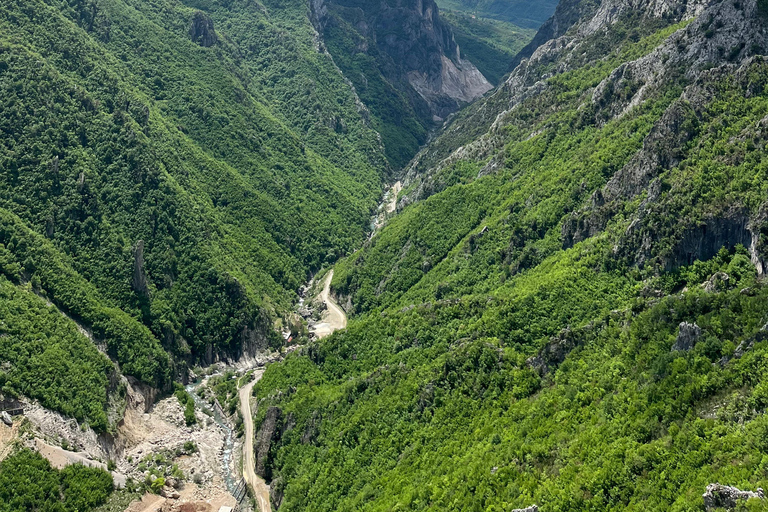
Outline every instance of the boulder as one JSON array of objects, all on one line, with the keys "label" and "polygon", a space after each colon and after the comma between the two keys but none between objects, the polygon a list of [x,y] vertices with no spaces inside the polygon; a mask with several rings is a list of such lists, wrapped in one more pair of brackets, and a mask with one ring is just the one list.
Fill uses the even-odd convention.
[{"label": "boulder", "polygon": [[13,421],[11,417],[7,412],[3,411],[1,412],[0,413],[0,421],[1,421],[9,427],[13,425]]},{"label": "boulder", "polygon": [[540,508],[536,505],[532,505],[532,506],[526,508],[520,509],[515,509],[510,512],[538,512]]},{"label": "boulder", "polygon": [[691,351],[700,338],[702,334],[701,328],[695,323],[682,322],[679,326],[679,332],[675,343],[672,348],[672,351]]},{"label": "boulder", "polygon": [[176,490],[171,487],[167,486],[164,486],[160,491],[160,495],[165,498],[170,499],[178,499],[180,498],[180,494]]},{"label": "boulder", "polygon": [[707,292],[712,293],[729,289],[730,278],[729,275],[723,272],[716,272],[709,280],[702,284],[702,288]]},{"label": "boulder", "polygon": [[727,486],[719,484],[711,484],[707,486],[706,491],[703,495],[706,512],[713,511],[717,509],[735,510],[739,501],[745,501],[752,498],[765,499],[763,489],[758,488],[757,492],[747,491],[742,491],[735,487]]}]

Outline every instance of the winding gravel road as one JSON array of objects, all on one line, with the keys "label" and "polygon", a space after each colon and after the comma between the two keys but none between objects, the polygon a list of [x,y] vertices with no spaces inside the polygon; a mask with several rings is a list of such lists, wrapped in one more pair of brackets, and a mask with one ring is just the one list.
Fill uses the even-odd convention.
[{"label": "winding gravel road", "polygon": [[257,370],[254,374],[255,379],[241,388],[239,392],[241,411],[243,417],[245,429],[245,434],[243,468],[243,475],[247,484],[254,490],[259,507],[260,512],[271,512],[270,496],[269,487],[264,480],[255,473],[254,432],[253,418],[250,403],[253,386],[263,377],[264,370]]},{"label": "winding gravel road", "polygon": [[[239,394],[242,415],[244,420],[245,434],[243,466],[243,475],[246,482],[255,492],[260,512],[271,512],[270,490],[266,482],[255,473],[254,434],[253,418],[250,404],[253,386],[263,377],[264,370],[256,370],[254,374],[254,379],[240,389]],[[327,306],[323,314],[323,322],[315,325],[314,331],[318,338],[326,337],[337,330],[347,328],[347,318],[345,313],[333,300],[330,296],[330,287],[333,276],[333,270],[331,270],[326,279],[320,296]]]},{"label": "winding gravel road", "polygon": [[327,308],[323,313],[323,321],[314,326],[313,331],[319,340],[327,336],[338,330],[346,328],[347,324],[347,317],[343,310],[337,305],[330,295],[330,285],[335,271],[331,270],[326,278],[323,289],[320,296],[327,306]]}]

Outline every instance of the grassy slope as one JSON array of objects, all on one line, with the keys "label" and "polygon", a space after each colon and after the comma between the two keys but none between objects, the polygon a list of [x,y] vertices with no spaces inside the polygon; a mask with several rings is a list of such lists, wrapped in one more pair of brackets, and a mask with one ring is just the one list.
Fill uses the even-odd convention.
[{"label": "grassy slope", "polygon": [[[640,270],[614,253],[627,242],[626,230],[643,197],[626,202],[601,234],[563,250],[560,228],[567,213],[577,209],[641,148],[646,135],[683,90],[673,77],[640,106],[604,125],[587,121],[579,106],[618,63],[644,56],[680,27],[650,27],[641,35],[619,24],[616,31],[590,41],[596,55],[609,46],[608,57],[551,79],[548,90],[528,100],[506,118],[504,168],[497,174],[476,179],[483,162],[462,159],[439,172],[436,194],[405,209],[359,253],[337,265],[334,289],[350,296],[358,314],[346,330],[269,369],[255,391],[263,404],[281,407],[294,425],[273,448],[270,470],[284,496],[282,510],[509,510],[537,503],[545,510],[701,510],[705,485],[719,482],[751,489],[765,485],[766,382],[763,378],[768,347],[762,328],[768,318],[765,288],[742,247],[725,248],[710,260],[667,272],[660,265],[686,227],[739,203],[755,215],[765,195],[765,138],[756,129],[765,114],[765,89],[755,85],[768,73],[766,62],[758,60],[738,79],[713,79],[717,100],[706,105],[694,138],[683,150],[683,163],[661,176],[661,193],[644,222],[665,235],[654,248],[655,263]],[[680,322],[696,322],[705,334],[691,352],[671,352]],[[527,361],[551,343],[572,352],[561,362],[548,351],[550,372],[541,376]],[[706,293],[700,285],[719,270],[730,274],[731,283]],[[742,358],[733,358],[737,345],[753,346]],[[743,99],[746,87],[756,95]]]}]

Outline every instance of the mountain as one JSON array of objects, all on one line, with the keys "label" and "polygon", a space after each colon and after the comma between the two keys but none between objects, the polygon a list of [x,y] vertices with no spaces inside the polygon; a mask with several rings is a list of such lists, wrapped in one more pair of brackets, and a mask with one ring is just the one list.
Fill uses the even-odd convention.
[{"label": "mountain", "polygon": [[[307,347],[268,369],[256,388],[264,467],[278,510],[521,510],[537,505],[542,510],[711,510],[730,503],[717,483],[752,491],[765,486],[768,289],[764,280],[767,249],[765,125],[768,114],[768,7],[765,2],[720,0],[563,0],[506,81],[452,118],[406,169],[397,214],[358,251],[336,264],[332,291],[351,316],[347,329]],[[759,491],[745,507],[762,508]]]},{"label": "mountain", "polygon": [[541,0],[537,1],[521,0],[438,0],[438,5],[444,10],[460,11],[476,15],[481,17],[510,22],[520,27],[528,29],[538,29],[553,13],[558,4],[558,0]]},{"label": "mountain", "polygon": [[[440,18],[435,0],[380,0],[376,2],[356,0],[318,0],[311,3],[313,21],[329,52],[369,109],[374,119],[373,126],[380,132],[389,161],[397,168],[403,167],[426,140],[429,131],[450,114],[489,91],[493,87],[471,61],[464,60],[451,28]],[[491,50],[489,44],[483,42],[478,53]]]},{"label": "mountain", "polygon": [[[283,336],[305,334],[305,327],[293,310],[299,288],[317,271],[358,248],[369,232],[371,216],[395,168],[409,162],[438,121],[492,88],[475,66],[463,58],[449,26],[440,19],[435,2],[379,2],[276,0],[162,0],[150,3],[133,0],[8,0],[0,10],[0,297],[0,398],[24,396],[104,433],[114,431],[125,403],[126,378],[152,396],[172,390],[173,381],[184,381],[191,367],[241,359],[282,346]],[[352,36],[359,50],[344,47]]]},{"label": "mountain", "polygon": [[[4,2],[0,14],[0,232],[0,312],[0,382],[3,394],[28,396],[104,431],[120,419],[108,410],[109,397],[120,397],[121,373],[156,389],[169,389],[173,380],[185,378],[187,368],[224,359],[235,360],[281,344],[280,329],[299,329],[292,312],[297,290],[313,271],[354,249],[367,232],[370,217],[391,170],[367,110],[327,53],[318,52],[314,30],[303,2],[197,1],[175,2],[25,0]],[[48,314],[51,306],[68,317]]]}]

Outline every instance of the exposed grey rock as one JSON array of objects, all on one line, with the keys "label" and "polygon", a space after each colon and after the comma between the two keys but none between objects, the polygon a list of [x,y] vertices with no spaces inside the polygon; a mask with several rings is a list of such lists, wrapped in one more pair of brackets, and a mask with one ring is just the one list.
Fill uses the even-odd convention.
[{"label": "exposed grey rock", "polygon": [[270,499],[275,509],[279,509],[283,499],[284,495],[285,481],[282,476],[279,476],[270,482],[269,489]]},{"label": "exposed grey rock", "polygon": [[163,497],[170,499],[174,499],[175,500],[180,498],[180,493],[171,487],[167,486],[164,486],[160,491],[160,495]]},{"label": "exposed grey rock", "polygon": [[706,292],[711,293],[727,290],[730,284],[730,276],[726,273],[722,272],[718,272],[713,275],[707,281],[702,284],[702,287]]},{"label": "exposed grey rock", "polygon": [[272,444],[278,440],[282,425],[282,410],[277,407],[270,407],[267,412],[266,416],[256,435],[256,442],[255,446],[256,456],[256,466],[255,470],[258,475],[268,479],[269,477],[268,467],[269,455]]},{"label": "exposed grey rock", "polygon": [[201,11],[196,11],[190,24],[189,34],[192,40],[193,41],[204,47],[210,47],[214,45],[219,41],[214,28],[213,22],[207,14]]},{"label": "exposed grey rock", "polygon": [[708,512],[718,509],[734,510],[738,505],[738,501],[745,501],[751,498],[766,499],[762,488],[758,488],[757,492],[747,491],[742,491],[735,487],[727,486],[719,484],[711,484],[707,486],[706,491],[703,495],[705,508]]},{"label": "exposed grey rock", "polygon": [[146,297],[148,297],[150,293],[148,282],[144,266],[144,244],[143,240],[139,240],[133,248],[133,257],[134,261],[133,266],[133,273],[131,282],[131,286],[134,291]]},{"label": "exposed grey rock", "polygon": [[510,512],[538,512],[540,508],[536,505],[532,505],[532,506],[526,508],[520,509],[515,509]]},{"label": "exposed grey rock", "polygon": [[[462,104],[471,102],[492,89],[492,86],[477,68],[472,63],[457,56],[455,61],[443,55],[441,59],[441,67],[439,75],[418,70],[410,71],[407,75],[409,83],[430,106],[437,112],[436,116],[441,119]],[[450,106],[444,107],[446,97],[456,102],[456,107]]]},{"label": "exposed grey rock", "polygon": [[715,256],[721,248],[734,249],[738,244],[749,248],[752,243],[753,235],[749,227],[749,218],[744,211],[732,210],[721,216],[712,216],[705,220],[702,224],[688,227],[674,247],[671,256],[666,259],[664,267],[670,270],[685,265],[689,265],[698,260],[705,261]]},{"label": "exposed grey rock", "polygon": [[672,348],[672,351],[691,351],[700,338],[702,334],[701,328],[695,323],[682,322],[679,326],[679,332],[675,343]]},{"label": "exposed grey rock", "polygon": [[408,95],[416,111],[423,113],[426,108],[433,118],[441,120],[465,104],[472,101],[492,89],[492,86],[472,63],[462,58],[451,28],[440,19],[437,5],[434,0],[391,0],[379,2],[362,3],[357,0],[311,0],[310,5],[310,17],[316,29],[321,33],[340,25],[353,26],[361,38],[356,49],[360,53],[372,55],[376,53],[388,57],[386,65],[380,66],[380,71],[390,82]]},{"label": "exposed grey rock", "polygon": [[[530,45],[523,50],[513,62],[514,68],[509,77],[462,122],[473,127],[473,131],[484,130],[485,134],[479,138],[469,136],[454,146],[450,155],[429,154],[440,150],[431,145],[420,152],[406,171],[404,186],[412,191],[400,201],[403,207],[417,199],[423,199],[441,190],[441,186],[431,180],[442,170],[459,160],[470,159],[481,161],[501,154],[507,141],[505,127],[516,108],[526,99],[542,94],[549,86],[547,79],[583,66],[581,47],[587,37],[609,27],[631,11],[641,17],[678,21],[696,16],[709,4],[709,0],[603,0],[599,2],[586,2],[579,0],[562,0],[552,18],[543,25]],[[622,104],[612,101],[606,108],[609,114],[600,114],[604,119],[623,113],[632,106],[642,103],[657,81],[661,82],[676,69],[685,65],[680,59],[672,61],[662,53],[653,52],[636,65],[624,64],[611,75],[614,81],[609,84],[603,84],[603,88],[619,89],[630,82],[637,82],[637,87],[633,87],[635,94],[625,98]],[[445,132],[462,132],[461,127],[447,125]],[[491,169],[484,169],[486,175]]]},{"label": "exposed grey rock", "polygon": [[11,417],[7,412],[3,411],[1,412],[0,413],[0,420],[9,427],[13,425],[13,421]]},{"label": "exposed grey rock", "polygon": [[577,340],[575,334],[570,328],[565,328],[557,335],[552,337],[549,343],[542,348],[538,355],[532,357],[527,360],[527,364],[543,377],[555,367],[564,361],[567,356],[577,345]]},{"label": "exposed grey rock", "polygon": [[313,443],[319,433],[319,428],[321,417],[319,411],[315,410],[312,415],[306,426],[301,439],[302,444],[309,444]]},{"label": "exposed grey rock", "polygon": [[252,318],[242,326],[240,335],[241,343],[241,350],[236,356],[238,360],[245,358],[250,358],[269,350],[269,335],[272,331],[272,327],[267,313],[262,309]]},{"label": "exposed grey rock", "polygon": [[738,360],[746,353],[754,348],[755,343],[759,343],[768,339],[768,324],[766,324],[753,336],[739,343],[731,357],[723,357],[719,362],[721,366],[724,366],[732,360]]}]

